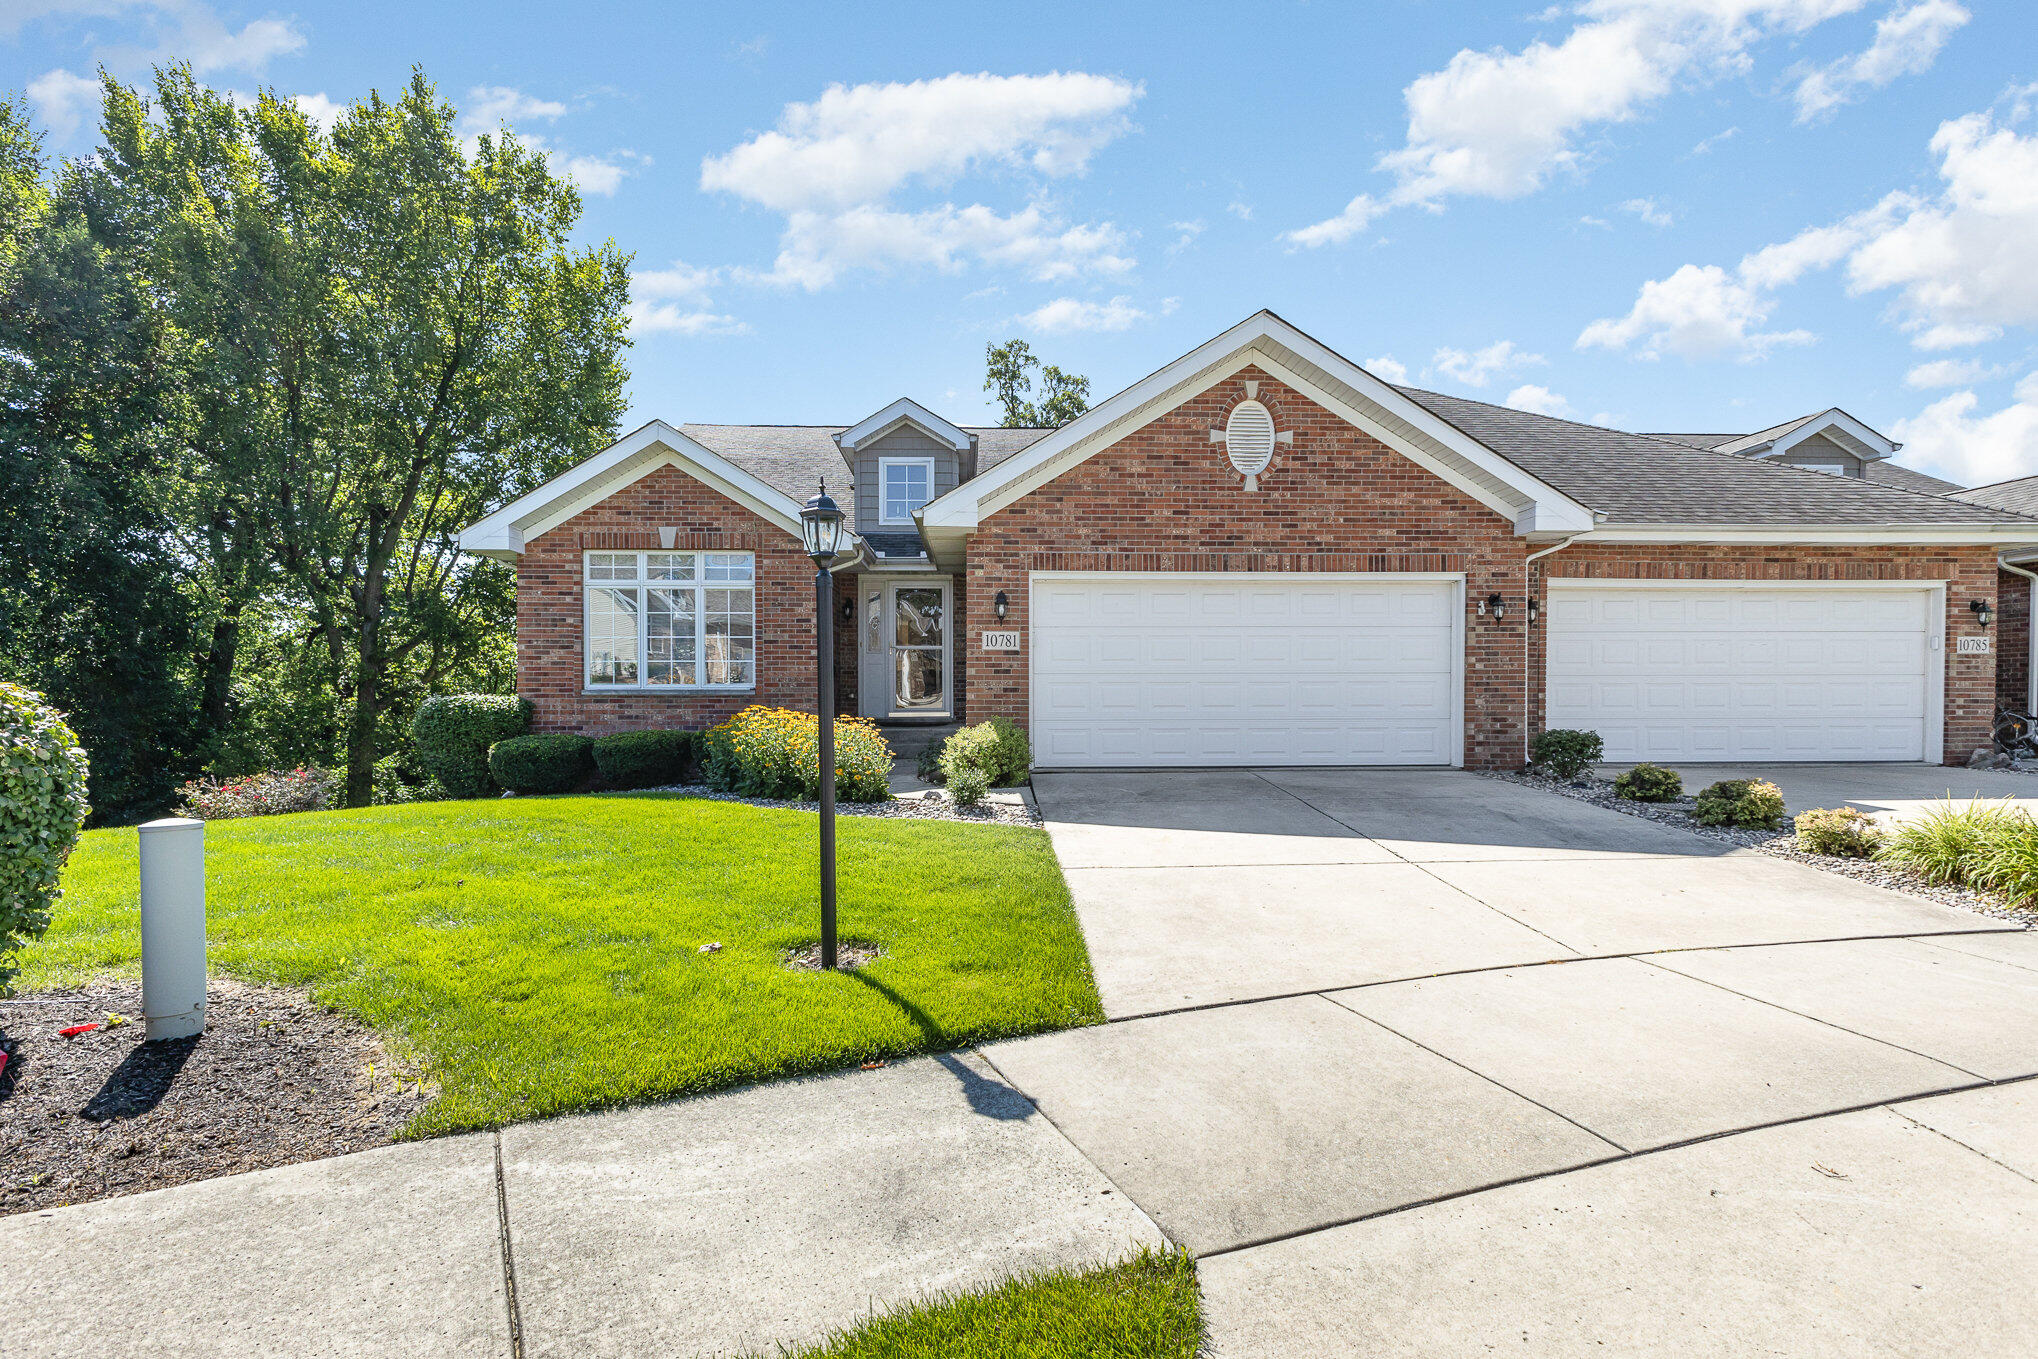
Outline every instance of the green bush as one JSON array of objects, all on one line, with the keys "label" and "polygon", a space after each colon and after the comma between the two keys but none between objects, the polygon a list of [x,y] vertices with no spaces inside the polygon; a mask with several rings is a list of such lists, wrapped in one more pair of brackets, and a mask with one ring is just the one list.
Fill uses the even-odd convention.
[{"label": "green bush", "polygon": [[1590,731],[1555,729],[1539,733],[1531,743],[1530,764],[1533,769],[1559,780],[1574,780],[1603,755],[1603,743],[1598,734]]},{"label": "green bush", "polygon": [[939,757],[939,766],[943,781],[953,781],[958,770],[967,768],[982,774],[988,787],[1008,787],[1023,784],[1031,774],[1031,743],[1025,731],[1009,719],[1001,716],[956,731],[941,745]]},{"label": "green bush", "polygon": [[1707,787],[1697,797],[1693,816],[1701,825],[1769,829],[1778,828],[1785,814],[1785,802],[1776,784],[1763,780],[1723,780]]},{"label": "green bush", "polygon": [[915,769],[917,778],[922,782],[938,786],[945,783],[946,777],[941,768],[942,755],[946,744],[946,740],[922,746],[916,758]]},{"label": "green bush", "polygon": [[1813,809],[1799,814],[1793,819],[1798,846],[1808,852],[1838,857],[1865,858],[1873,856],[1883,843],[1884,835],[1872,818],[1852,807],[1833,809]]},{"label": "green bush", "polygon": [[[716,789],[748,797],[809,801],[819,798],[818,719],[812,714],[752,705],[702,735],[702,764],[707,782]],[[834,722],[837,798],[851,802],[882,802],[890,799],[889,777],[894,757],[875,723],[863,718],[839,717]]]},{"label": "green bush", "polygon": [[618,733],[597,738],[593,744],[593,761],[606,785],[619,789],[669,786],[684,783],[689,766],[693,764],[700,734],[682,730],[645,730]]},{"label": "green bush", "polygon": [[592,741],[584,736],[568,734],[547,734],[513,737],[498,742],[489,749],[488,770],[494,781],[505,788],[518,793],[556,793],[574,790],[592,770]]},{"label": "green bush", "polygon": [[377,761],[373,768],[373,805],[394,805],[443,800],[448,796],[446,789],[438,780],[414,765],[400,753]]},{"label": "green bush", "polygon": [[433,695],[422,702],[412,723],[412,736],[419,763],[453,797],[481,797],[493,790],[489,769],[489,751],[498,742],[523,735],[529,728],[533,708],[528,700],[518,696],[477,694]]},{"label": "green bush", "polygon": [[1978,859],[1973,867],[1970,880],[1973,885],[1997,894],[2013,906],[2029,910],[2038,902],[2038,824],[2027,814],[2020,811],[2001,820],[1984,834]]},{"label": "green bush", "polygon": [[976,807],[982,804],[991,786],[990,780],[984,771],[972,766],[959,766],[949,775],[947,787],[951,799],[956,806],[968,808]]},{"label": "green bush", "polygon": [[43,934],[60,893],[59,878],[90,810],[86,796],[88,767],[85,753],[71,727],[36,693],[18,685],[0,683],[0,996],[9,996],[20,950]]},{"label": "green bush", "polygon": [[1682,777],[1678,772],[1644,761],[1614,779],[1614,789],[1617,796],[1624,799],[1652,803],[1673,801],[1683,794]]},{"label": "green bush", "polygon": [[2031,824],[2029,817],[2008,802],[1973,802],[1963,806],[1943,801],[1916,819],[1897,827],[1876,857],[1919,873],[1929,883],[1961,885],[1978,880],[1987,862],[2015,843]]}]

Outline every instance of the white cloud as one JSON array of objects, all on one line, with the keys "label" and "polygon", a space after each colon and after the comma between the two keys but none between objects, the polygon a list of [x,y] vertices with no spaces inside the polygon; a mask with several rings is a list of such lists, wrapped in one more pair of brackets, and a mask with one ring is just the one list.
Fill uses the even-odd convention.
[{"label": "white cloud", "polygon": [[1394,177],[1391,191],[1355,196],[1337,216],[1286,234],[1297,246],[1320,246],[1347,240],[1389,208],[1412,205],[1435,208],[1454,195],[1513,198],[1538,190],[1552,174],[1578,170],[1586,158],[1581,143],[1594,129],[1634,119],[1684,79],[1697,80],[1750,68],[1750,49],[1772,36],[1794,34],[1861,7],[1867,0],[1586,0],[1575,9],[1579,21],[1560,42],[1534,41],[1520,51],[1461,49],[1444,68],[1415,78],[1403,91],[1408,114],[1406,145],[1380,156],[1375,168]]},{"label": "white cloud", "polygon": [[1633,214],[1647,225],[1660,228],[1666,228],[1674,224],[1674,218],[1670,211],[1662,207],[1652,198],[1643,197],[1626,200],[1619,205],[1621,210]]},{"label": "white cloud", "polygon": [[1511,340],[1502,340],[1475,351],[1467,351],[1451,348],[1439,348],[1432,357],[1431,365],[1433,369],[1461,383],[1476,388],[1485,386],[1493,377],[1525,367],[1542,365],[1548,362],[1540,355],[1521,351]]},{"label": "white cloud", "polygon": [[633,167],[620,162],[629,156],[625,153],[612,157],[574,156],[566,161],[566,174],[582,192],[606,197],[614,195],[625,177],[633,172]]},{"label": "white cloud", "polygon": [[224,70],[260,71],[274,58],[295,53],[304,47],[307,39],[291,20],[268,18],[252,21],[238,30],[229,30],[207,7],[194,5],[162,5],[164,12],[177,15],[180,31],[169,43],[166,55],[190,61],[195,72],[203,74]]},{"label": "white cloud", "polygon": [[1885,87],[1902,75],[1921,73],[1929,68],[1951,35],[1970,20],[1971,14],[1954,0],[1919,0],[1893,11],[1877,23],[1873,41],[1865,51],[1806,73],[1796,89],[1797,122],[1812,122],[1828,115],[1862,90]]},{"label": "white cloud", "polygon": [[636,297],[666,300],[681,299],[695,299],[705,301],[711,288],[721,280],[720,269],[696,267],[676,259],[667,270],[640,270],[632,274],[632,292]]},{"label": "white cloud", "polygon": [[1814,338],[1806,331],[1762,331],[1773,305],[1767,294],[1718,266],[1684,265],[1666,278],[1644,282],[1633,308],[1622,318],[1599,318],[1584,328],[1577,341],[1578,348],[1636,349],[1640,357],[1654,359],[1668,352],[1686,358],[1707,358],[1728,354],[1751,359],[1779,345],[1808,343]]},{"label": "white cloud", "polygon": [[1736,136],[1740,129],[1736,126],[1731,126],[1696,143],[1689,154],[1696,156],[1709,154],[1713,149]]},{"label": "white cloud", "polygon": [[1201,218],[1170,223],[1170,230],[1177,232],[1176,240],[1167,247],[1167,253],[1171,255],[1179,253],[1189,247],[1205,230],[1205,223]]},{"label": "white cloud", "polygon": [[56,142],[67,141],[76,134],[89,115],[96,113],[101,106],[102,88],[99,81],[60,68],[51,70],[29,82],[25,90],[39,117]]},{"label": "white cloud", "polygon": [[0,36],[11,36],[30,20],[77,23],[103,20],[139,28],[141,43],[108,41],[102,32],[87,29],[76,44],[90,52],[92,60],[117,68],[187,61],[200,76],[223,71],[259,72],[273,59],[302,51],[308,39],[294,19],[266,16],[231,29],[204,0],[11,0],[0,8]]},{"label": "white cloud", "polygon": [[1364,361],[1360,366],[1367,371],[1387,382],[1398,385],[1406,382],[1408,375],[1407,366],[1389,354],[1384,354]]},{"label": "white cloud", "polygon": [[1604,229],[1611,229],[1611,223],[1605,219],[1587,214],[1580,217],[1579,221],[1581,225]]},{"label": "white cloud", "polygon": [[1020,324],[1038,332],[1051,334],[1077,332],[1120,332],[1147,318],[1149,313],[1133,305],[1131,297],[1120,295],[1102,303],[1065,297],[1056,299],[1016,318]]},{"label": "white cloud", "polygon": [[1567,399],[1544,386],[1533,384],[1523,384],[1510,391],[1504,399],[1504,404],[1510,408],[1540,415],[1568,418],[1572,415],[1572,409]]},{"label": "white cloud", "polygon": [[982,73],[911,82],[830,87],[816,102],[786,105],[778,126],[702,163],[701,187],[729,192],[786,216],[773,268],[738,272],[746,280],[820,290],[852,270],[930,267],[952,272],[975,262],[1016,269],[1041,282],[1123,274],[1133,267],[1126,234],[1110,222],[1072,223],[1036,192],[1022,208],[1005,213],[982,203],[896,207],[890,199],[910,186],[943,183],[976,171],[1022,171],[1052,179],[1082,174],[1097,151],[1129,130],[1129,113],[1144,87],[1122,79],[1074,73],[1005,77]]},{"label": "white cloud", "polygon": [[1226,212],[1242,221],[1249,221],[1253,219],[1254,209],[1250,204],[1235,198],[1227,207]]},{"label": "white cloud", "polygon": [[1982,485],[2038,472],[2038,374],[2031,374],[2018,383],[2012,404],[1985,415],[1975,415],[1979,400],[1972,391],[1958,391],[1930,405],[1916,417],[1895,421],[1889,429],[1892,437],[1905,445],[1905,459],[1964,485]]},{"label": "white cloud", "polygon": [[1905,384],[1913,388],[1926,389],[1968,385],[2000,374],[2000,369],[1987,366],[1975,360],[1941,359],[1918,364],[1905,373]]},{"label": "white cloud", "polygon": [[289,102],[309,120],[323,131],[330,131],[349,106],[330,99],[323,91],[315,94],[303,94],[291,96]]},{"label": "white cloud", "polygon": [[568,108],[563,103],[534,97],[508,86],[476,86],[469,90],[457,124],[458,130],[470,136],[494,132],[500,127],[539,119],[553,121],[566,114]]},{"label": "white cloud", "polygon": [[626,310],[629,324],[633,334],[676,333],[688,336],[721,335],[746,333],[749,327],[734,316],[701,309],[689,309],[678,304],[632,301]]},{"label": "white cloud", "polygon": [[1141,85],[1118,78],[1071,72],[1034,76],[954,75],[902,84],[833,85],[815,102],[787,104],[775,130],[754,136],[725,154],[703,159],[701,188],[728,192],[779,211],[842,209],[880,201],[911,180],[946,181],[983,165],[1023,166],[1050,177],[1080,174],[1096,151],[1129,130],[1129,110],[1144,92]]},{"label": "white cloud", "polygon": [[692,336],[743,333],[749,328],[735,316],[714,311],[710,292],[723,278],[723,270],[698,267],[676,259],[669,268],[661,270],[637,270],[631,277],[632,298],[627,312],[632,330],[638,334],[669,332]]}]

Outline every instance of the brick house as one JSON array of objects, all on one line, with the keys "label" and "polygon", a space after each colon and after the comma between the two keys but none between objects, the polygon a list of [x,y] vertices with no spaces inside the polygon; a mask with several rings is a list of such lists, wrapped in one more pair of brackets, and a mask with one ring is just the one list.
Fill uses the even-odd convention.
[{"label": "brick house", "polygon": [[[1030,728],[1039,767],[1362,764],[1520,765],[1531,732],[1553,726],[1597,729],[1612,760],[1960,760],[1988,740],[1997,695],[2027,708],[2030,580],[2005,567],[2038,552],[2038,506],[1989,504],[1889,461],[1897,446],[1837,408],[1753,434],[1631,434],[1388,384],[1267,311],[1260,312],[1055,430],[962,427],[905,398],[850,426],[649,425],[464,531],[461,546],[517,566],[519,688],[536,706],[536,730],[596,733],[646,726],[707,726],[750,702],[813,706],[816,573],[801,551],[798,510],[825,478],[855,533],[829,584],[839,707],[889,723],[937,724],[1004,714]],[[2014,656],[2002,657],[1996,615],[2019,628]]]}]

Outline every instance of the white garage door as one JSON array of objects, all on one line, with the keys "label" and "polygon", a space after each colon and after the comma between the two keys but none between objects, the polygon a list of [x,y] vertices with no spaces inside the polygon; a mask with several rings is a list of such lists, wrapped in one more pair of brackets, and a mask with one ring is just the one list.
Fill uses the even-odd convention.
[{"label": "white garage door", "polygon": [[1387,578],[1150,576],[1122,575],[1036,575],[1032,582],[1031,731],[1037,764],[1052,768],[1167,765],[1446,764],[1456,762],[1456,581]]},{"label": "white garage door", "polygon": [[1916,588],[1582,587],[1553,582],[1549,592],[1547,726],[1597,730],[1609,760],[1770,761],[1912,761],[1926,758],[1929,728],[1938,722],[1928,677],[1939,661],[1932,649],[1934,592]]}]

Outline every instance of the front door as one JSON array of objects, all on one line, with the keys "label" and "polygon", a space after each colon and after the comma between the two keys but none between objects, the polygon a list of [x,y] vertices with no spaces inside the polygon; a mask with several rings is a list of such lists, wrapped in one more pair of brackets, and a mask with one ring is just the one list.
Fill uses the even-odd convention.
[{"label": "front door", "polygon": [[946,577],[861,577],[859,595],[859,706],[863,716],[876,718],[945,717],[950,713],[950,582]]}]

